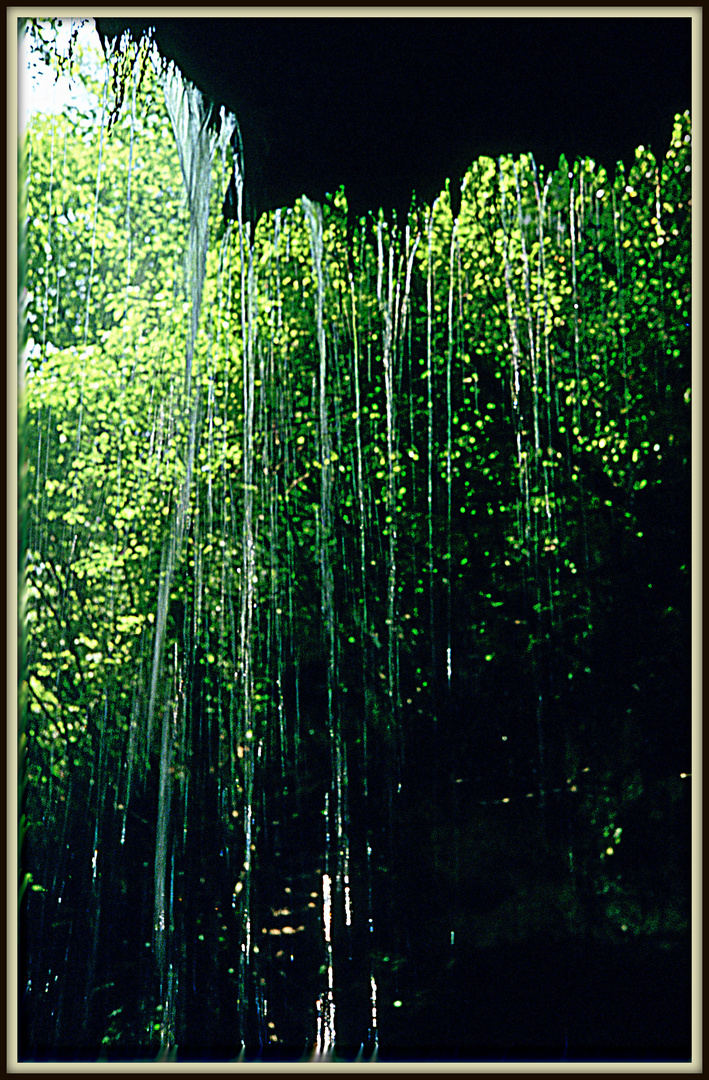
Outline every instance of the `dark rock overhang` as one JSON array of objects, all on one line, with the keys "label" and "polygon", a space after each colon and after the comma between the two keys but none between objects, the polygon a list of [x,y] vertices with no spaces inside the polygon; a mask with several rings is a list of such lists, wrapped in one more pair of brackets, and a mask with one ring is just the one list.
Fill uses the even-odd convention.
[{"label": "dark rock overhang", "polygon": [[691,107],[691,19],[687,18],[374,18],[144,18],[96,18],[96,26],[104,47],[127,30],[137,40],[152,26],[157,47],[218,107],[223,105],[237,116],[243,145],[244,178],[252,216],[292,203],[304,193],[318,201],[344,183],[350,211],[357,214],[373,208],[408,210],[413,190],[425,202],[435,197],[450,177],[454,210],[461,176],[477,156],[532,151],[538,163],[554,169],[562,152],[569,160],[588,154],[612,172],[618,159],[630,164],[636,145],[645,144],[662,154],[669,143],[673,114]]}]

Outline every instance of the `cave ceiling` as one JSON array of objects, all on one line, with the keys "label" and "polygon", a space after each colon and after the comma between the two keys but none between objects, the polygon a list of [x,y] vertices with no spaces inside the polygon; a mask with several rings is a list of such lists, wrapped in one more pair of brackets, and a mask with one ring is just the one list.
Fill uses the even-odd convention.
[{"label": "cave ceiling", "polygon": [[618,17],[564,18],[515,17],[389,18],[311,17],[153,18],[96,18],[97,31],[105,48],[127,30],[137,39],[151,27],[159,50],[218,107],[223,105],[237,116],[243,146],[245,183],[254,215],[292,203],[303,194],[318,200],[344,183],[350,209],[356,213],[379,208],[408,211],[413,191],[425,203],[436,196],[450,177],[454,199],[465,170],[477,156],[531,151],[539,164],[555,169],[562,152],[569,159],[588,154],[612,172],[618,159],[630,165],[636,145],[645,144],[664,152],[671,136],[673,114],[691,107],[691,22],[689,18]]}]

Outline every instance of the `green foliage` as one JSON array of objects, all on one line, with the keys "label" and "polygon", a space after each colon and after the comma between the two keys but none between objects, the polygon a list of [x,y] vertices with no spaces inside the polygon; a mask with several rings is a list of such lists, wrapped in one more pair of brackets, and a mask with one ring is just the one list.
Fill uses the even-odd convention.
[{"label": "green foliage", "polygon": [[[96,747],[97,718],[109,698],[119,717],[113,737],[119,755],[136,691],[136,671],[154,619],[164,539],[185,478],[189,419],[180,402],[184,364],[184,322],[188,308],[182,265],[186,213],[178,163],[164,105],[125,119],[106,136],[98,95],[92,116],[34,117],[28,136],[31,153],[27,263],[28,349],[25,444],[28,474],[28,692],[34,747],[34,779],[38,779],[38,747],[47,753],[57,776],[75,759],[71,749]],[[224,387],[215,392],[209,370],[200,371],[212,431],[221,423],[213,408]],[[224,463],[238,458],[235,440],[217,442],[217,457]],[[198,356],[205,365],[214,326],[205,325],[198,341]],[[209,458],[218,473],[213,441],[201,449],[201,468]]]},{"label": "green foliage", "polygon": [[62,18],[52,17],[44,17],[18,20],[20,33],[26,33],[29,39],[32,61],[40,60],[47,68],[55,71],[57,76],[64,74],[79,76],[81,71],[82,50],[77,38],[80,26],[85,20],[78,19],[73,20],[65,50],[59,48],[58,31],[66,21]]},{"label": "green foliage", "polygon": [[[210,764],[223,784],[249,788],[249,760],[266,746],[295,770],[303,732],[284,717],[285,669],[321,659],[331,618],[338,666],[332,691],[339,732],[389,748],[433,711],[448,649],[460,694],[481,701],[492,728],[509,722],[495,690],[514,672],[516,734],[508,755],[521,773],[537,758],[538,722],[570,726],[587,684],[603,677],[602,634],[612,623],[619,568],[632,560],[645,525],[640,492],[664,489],[673,469],[687,473],[690,316],[690,121],[678,116],[664,162],[641,149],[629,174],[610,177],[588,160],[545,177],[530,158],[475,161],[466,175],[460,217],[454,223],[447,194],[405,223],[368,220],[347,236],[346,195],[340,191],[323,206],[323,292],[319,293],[304,205],[262,218],[252,243],[219,219],[225,165],[215,161],[210,246],[190,401],[183,387],[189,299],[183,278],[188,219],[177,157],[154,69],[142,64],[144,108],[126,106],[110,131],[98,86],[90,86],[97,110],[88,116],[34,117],[28,135],[30,151],[27,275],[29,329],[25,440],[28,483],[27,662],[32,813],[39,818],[43,791],[103,753],[118,791],[127,755],[141,755],[144,769],[155,747],[130,748],[131,723],[147,711],[164,568],[173,559],[157,709],[198,710],[185,688],[188,671],[215,726],[219,748]],[[599,711],[571,736],[572,754],[612,755],[612,732]],[[175,783],[185,784],[197,750],[176,737]],[[326,348],[323,383],[317,321],[320,301]],[[185,520],[184,543],[174,552],[177,519]],[[544,883],[536,883],[535,911],[546,905]],[[626,735],[632,748],[640,739],[640,719]],[[332,579],[333,611],[322,599]],[[673,585],[688,571],[679,557]]]},{"label": "green foliage", "polygon": [[83,117],[35,117],[28,135],[31,147],[29,261],[32,271],[30,282],[30,330],[38,357],[48,341],[54,349],[76,344],[104,344],[108,333],[120,326],[126,348],[165,328],[165,321],[175,321],[173,297],[183,292],[176,238],[185,219],[180,179],[167,117],[156,110],[136,119],[132,132],[129,116],[108,137],[97,97],[97,113]]}]

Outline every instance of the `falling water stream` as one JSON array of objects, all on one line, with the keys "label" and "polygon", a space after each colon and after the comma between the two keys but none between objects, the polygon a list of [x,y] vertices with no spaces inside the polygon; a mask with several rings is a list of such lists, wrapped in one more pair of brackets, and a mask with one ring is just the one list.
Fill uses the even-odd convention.
[{"label": "falling water stream", "polygon": [[[680,750],[670,763],[650,703],[658,685],[675,694],[674,652],[650,677],[644,655],[664,655],[642,625],[662,616],[675,649],[682,647],[683,533],[663,578],[642,534],[662,535],[642,497],[686,456],[688,117],[678,117],[665,164],[640,156],[628,179],[582,161],[546,175],[530,155],[471,164],[455,220],[447,192],[404,222],[381,212],[347,225],[346,191],[247,221],[236,120],[213,113],[174,69],[152,76],[166,101],[141,118],[136,76],[126,129],[98,151],[91,212],[73,199],[65,150],[71,131],[33,131],[28,285],[33,340],[28,351],[28,867],[33,875],[25,903],[21,1051],[25,1060],[321,1060],[521,1054],[558,1056],[597,1043],[601,1012],[588,995],[600,951],[662,938],[673,961],[687,932],[685,892],[632,859],[613,871],[642,829],[643,798],[660,808],[676,881],[681,879],[689,767]],[[618,598],[633,595],[638,614],[638,652],[626,655],[627,676],[605,673],[624,616]],[[224,224],[218,208],[235,161],[236,220]],[[650,319],[666,358],[647,360],[638,328]],[[114,299],[103,253],[114,243],[125,259]],[[83,252],[69,216],[93,212],[92,242]],[[75,292],[83,302],[75,336],[63,309]],[[656,248],[664,240],[659,285],[644,256]],[[678,376],[658,391],[658,373],[674,363]],[[148,163],[160,148],[162,176]]]}]

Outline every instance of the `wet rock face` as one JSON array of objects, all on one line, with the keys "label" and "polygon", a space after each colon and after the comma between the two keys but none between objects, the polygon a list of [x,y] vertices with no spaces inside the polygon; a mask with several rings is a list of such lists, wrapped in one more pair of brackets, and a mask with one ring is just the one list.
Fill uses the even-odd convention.
[{"label": "wet rock face", "polygon": [[690,19],[444,19],[200,19],[96,19],[97,29],[104,45],[128,29],[138,38],[154,23],[157,46],[216,106],[224,105],[237,116],[242,137],[246,193],[251,216],[292,203],[303,194],[318,200],[344,183],[351,213],[382,208],[406,214],[414,190],[419,199],[433,200],[449,177],[455,203],[462,174],[477,156],[530,151],[548,168],[556,167],[560,156],[590,155],[611,171],[619,158],[630,164],[637,144],[649,144],[661,154],[669,141],[673,114],[691,106]]}]

